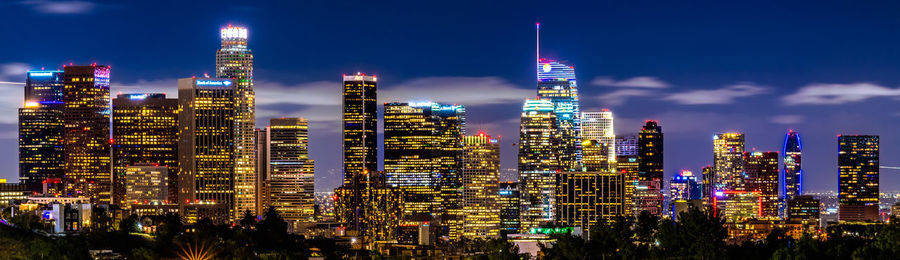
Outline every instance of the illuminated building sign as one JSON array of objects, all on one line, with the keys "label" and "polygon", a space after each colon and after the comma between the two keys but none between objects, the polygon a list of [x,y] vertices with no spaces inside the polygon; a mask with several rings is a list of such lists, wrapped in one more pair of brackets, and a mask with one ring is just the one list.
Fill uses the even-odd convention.
[{"label": "illuminated building sign", "polygon": [[32,77],[48,77],[53,75],[53,72],[29,72],[29,76]]},{"label": "illuminated building sign", "polygon": [[532,228],[529,230],[529,234],[548,234],[546,235],[555,234],[569,234],[573,232],[574,228],[570,227],[558,227],[556,228]]},{"label": "illuminated building sign", "polygon": [[141,100],[146,99],[147,95],[145,94],[130,94],[129,97],[129,99],[134,100]]},{"label": "illuminated building sign", "polygon": [[197,80],[196,83],[197,86],[229,86],[233,83],[232,82],[231,80]]},{"label": "illuminated building sign", "polygon": [[244,39],[248,38],[248,31],[246,28],[238,27],[227,27],[222,29],[221,30],[221,36],[223,39],[234,38],[242,38]]}]

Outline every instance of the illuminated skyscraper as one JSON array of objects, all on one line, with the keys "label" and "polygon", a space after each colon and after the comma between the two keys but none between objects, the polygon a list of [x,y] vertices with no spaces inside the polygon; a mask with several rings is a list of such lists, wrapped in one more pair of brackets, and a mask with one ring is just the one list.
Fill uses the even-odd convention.
[{"label": "illuminated skyscraper", "polygon": [[230,25],[221,29],[221,47],[216,54],[216,77],[233,79],[234,95],[234,124],[233,128],[234,148],[234,213],[241,214],[247,210],[255,213],[257,196],[256,191],[257,186],[255,142],[255,95],[253,87],[253,55],[247,44],[248,40],[248,32],[247,28]]},{"label": "illuminated skyscraper", "polygon": [[233,79],[197,78],[184,78],[178,80],[178,102],[181,109],[178,115],[179,142],[178,203],[184,206],[194,204],[227,204],[230,217],[235,215],[233,206],[235,189],[234,182],[235,163],[234,142],[235,88]]},{"label": "illuminated skyscraper", "polygon": [[556,175],[560,168],[559,152],[558,145],[560,141],[554,105],[551,101],[544,99],[536,99],[532,100],[526,100],[521,117],[519,147],[519,177],[522,184],[521,197],[521,217],[520,230],[527,230],[538,227],[544,223],[554,221],[556,212]]},{"label": "illuminated skyscraper", "polygon": [[650,120],[642,127],[639,136],[639,141],[638,154],[639,152],[638,180],[635,191],[635,195],[638,211],[648,211],[652,214],[658,216],[662,213],[662,207],[663,203],[662,194],[662,183],[664,167],[663,150],[664,146],[662,129],[656,121]]},{"label": "illuminated skyscraper", "polygon": [[66,177],[73,182],[72,189],[77,194],[90,197],[92,203],[107,204],[111,202],[110,133],[110,115],[111,109],[109,87],[110,67],[101,65],[89,65],[85,66],[68,66],[64,68],[64,98],[63,119],[65,127]]},{"label": "illuminated skyscraper", "polygon": [[637,209],[637,206],[635,198],[635,188],[638,181],[639,158],[638,154],[639,148],[638,136],[634,135],[622,135],[615,138],[616,146],[616,168],[617,172],[624,174],[625,182],[625,189],[624,202],[626,206],[625,211],[625,215],[640,214],[641,211]]},{"label": "illuminated skyscraper", "polygon": [[520,187],[518,182],[500,182],[499,194],[500,222],[500,230],[501,234],[511,234],[519,232],[520,222]]},{"label": "illuminated skyscraper", "polygon": [[743,174],[744,133],[724,133],[713,135],[714,150],[713,187],[713,191],[730,190],[745,190],[745,177]]},{"label": "illuminated skyscraper", "polygon": [[65,160],[63,110],[64,77],[62,71],[42,71],[30,71],[26,73],[25,98],[25,107],[18,110],[19,158],[19,180],[32,192],[42,192],[42,182],[49,178],[62,178],[65,173]]},{"label": "illuminated skyscraper", "polygon": [[800,134],[791,130],[785,136],[782,156],[783,164],[783,189],[782,193],[785,201],[790,199],[795,196],[803,194],[802,189],[801,145]]},{"label": "illuminated skyscraper", "polygon": [[556,117],[556,127],[559,137],[558,149],[559,165],[561,171],[572,171],[581,170],[578,166],[581,154],[580,116],[578,90],[575,76],[574,67],[552,60],[540,59],[538,63],[538,84],[537,98],[547,100],[552,103]]},{"label": "illuminated skyscraper", "polygon": [[462,176],[464,189],[462,197],[464,219],[456,225],[462,228],[462,236],[471,239],[480,238],[484,239],[497,237],[500,232],[500,207],[499,203],[500,191],[499,183],[500,177],[500,145],[498,140],[483,134],[463,137],[463,163]]},{"label": "illuminated skyscraper", "polygon": [[747,188],[750,191],[759,193],[759,212],[758,216],[762,218],[777,218],[779,215],[778,204],[779,188],[778,181],[778,152],[744,152],[744,171],[748,179]]},{"label": "illuminated skyscraper", "polygon": [[176,185],[178,166],[178,127],[177,112],[178,108],[177,99],[167,99],[165,94],[159,93],[144,93],[142,94],[119,94],[113,101],[113,163],[114,203],[126,205],[126,185],[126,180],[127,167],[139,164],[147,164],[165,167],[168,175],[162,178],[168,181],[166,186],[170,189],[165,193],[172,196],[163,200],[174,202],[177,194]]},{"label": "illuminated skyscraper", "polygon": [[608,109],[604,109],[600,112],[582,112],[581,117],[581,135],[582,141],[595,140],[604,144],[608,147],[608,155],[609,165],[614,165],[616,158],[615,142],[616,138],[614,131],[613,114]]},{"label": "illuminated skyscraper", "polygon": [[433,227],[438,219],[443,234],[449,234],[449,229],[459,221],[462,208],[461,203],[462,136],[464,132],[465,110],[461,105],[443,105],[431,102],[419,103],[386,103],[384,121],[384,165],[388,184],[401,190],[405,193],[403,219],[402,225],[404,241],[414,241],[420,225],[427,223]]},{"label": "illuminated skyscraper", "polygon": [[343,184],[335,193],[338,198],[335,204],[336,217],[338,222],[345,223],[349,230],[362,230],[365,217],[365,194],[369,181],[369,174],[378,171],[377,146],[377,77],[360,73],[356,75],[343,75],[343,118],[342,129],[343,137],[342,141],[343,157]]},{"label": "illuminated skyscraper", "polygon": [[265,186],[267,207],[274,207],[289,224],[290,230],[297,231],[302,223],[313,222],[315,213],[314,188],[314,161],[308,158],[308,123],[306,119],[300,118],[271,118],[267,133],[267,139],[268,143],[267,150],[269,168]]},{"label": "illuminated skyscraper", "polygon": [[839,221],[878,221],[879,193],[879,135],[840,135],[838,139],[839,147],[838,163],[839,169],[838,197],[839,203]]}]

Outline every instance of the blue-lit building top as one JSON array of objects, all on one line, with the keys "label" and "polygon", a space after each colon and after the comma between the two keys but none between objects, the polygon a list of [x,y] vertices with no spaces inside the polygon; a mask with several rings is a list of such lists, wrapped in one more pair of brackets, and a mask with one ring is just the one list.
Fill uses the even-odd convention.
[{"label": "blue-lit building top", "polygon": [[64,75],[63,71],[57,70],[39,70],[37,71],[28,71],[26,74],[26,84],[24,94],[24,101],[44,105],[63,104],[64,88]]},{"label": "blue-lit building top", "polygon": [[670,197],[672,201],[683,200],[697,200],[702,199],[702,188],[701,183],[695,175],[690,171],[685,170],[674,176],[670,182]]},{"label": "blue-lit building top", "polygon": [[789,199],[802,194],[802,176],[801,153],[802,147],[800,134],[792,130],[785,135],[782,154],[783,158],[782,159],[783,164],[782,177],[783,188],[782,193],[785,199]]}]

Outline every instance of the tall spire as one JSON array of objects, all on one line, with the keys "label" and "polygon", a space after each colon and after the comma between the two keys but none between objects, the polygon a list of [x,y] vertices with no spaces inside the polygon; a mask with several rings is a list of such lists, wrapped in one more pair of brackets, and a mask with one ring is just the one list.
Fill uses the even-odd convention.
[{"label": "tall spire", "polygon": [[[540,54],[539,50],[540,42],[539,40],[540,24],[538,21],[536,24],[536,68],[540,68]],[[537,71],[536,74],[537,76]]]}]

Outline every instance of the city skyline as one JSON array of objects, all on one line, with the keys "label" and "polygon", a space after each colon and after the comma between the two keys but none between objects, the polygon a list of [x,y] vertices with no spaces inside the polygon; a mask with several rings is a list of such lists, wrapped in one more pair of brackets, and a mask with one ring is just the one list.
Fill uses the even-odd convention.
[{"label": "city skyline", "polygon": [[[874,106],[892,98],[860,98],[833,96],[812,96],[802,91],[822,82],[820,90],[845,88],[888,96],[897,96],[895,88],[863,82],[898,82],[890,77],[890,64],[879,68],[882,75],[872,77],[876,73],[850,70],[843,76],[821,75],[830,68],[820,68],[818,73],[806,80],[778,80],[775,71],[746,72],[742,76],[725,73],[709,78],[702,76],[692,79],[664,74],[685,71],[675,67],[644,69],[636,68],[653,62],[637,61],[632,65],[620,59],[605,60],[596,57],[597,53],[587,54],[581,44],[558,39],[579,39],[580,32],[565,27],[573,23],[557,17],[532,17],[520,23],[503,25],[516,40],[515,50],[525,50],[534,47],[526,33],[532,32],[531,22],[540,19],[544,24],[542,50],[555,59],[570,61],[581,80],[581,111],[588,112],[610,107],[616,118],[616,135],[638,133],[643,119],[654,119],[666,126],[666,176],[672,176],[683,168],[700,173],[700,167],[712,163],[711,148],[713,133],[738,131],[746,134],[746,151],[779,151],[785,130],[792,129],[804,134],[804,173],[812,177],[804,178],[806,191],[837,190],[836,133],[882,135],[882,165],[891,166],[892,150],[898,143],[888,134],[892,127],[889,122],[894,116],[883,112],[872,115]],[[317,191],[329,191],[340,185],[340,132],[332,129],[340,123],[340,75],[354,73],[356,69],[378,74],[384,99],[378,99],[379,108],[384,102],[431,101],[464,105],[468,111],[467,123],[469,131],[477,129],[501,137],[501,169],[515,168],[516,149],[510,145],[517,142],[518,114],[525,99],[535,97],[532,79],[524,72],[509,72],[528,69],[531,56],[526,50],[504,61],[517,65],[503,67],[491,62],[478,66],[494,66],[506,72],[501,77],[470,69],[439,71],[449,65],[436,65],[434,71],[398,66],[391,60],[363,55],[357,62],[350,56],[336,55],[326,68],[295,69],[298,76],[280,76],[293,73],[279,69],[285,61],[272,61],[279,53],[270,43],[282,36],[267,28],[266,22],[247,13],[239,13],[234,24],[249,27],[251,47],[261,57],[269,55],[255,64],[258,73],[254,75],[260,112],[257,122],[268,122],[268,118],[287,116],[310,118],[310,158],[316,160]],[[176,61],[192,65],[178,71],[150,67],[154,73],[138,72],[144,59],[152,63],[155,58],[146,53],[139,56],[119,55],[116,50],[90,50],[60,54],[48,53],[12,55],[3,66],[1,81],[24,82],[24,72],[18,73],[22,67],[55,69],[54,65],[72,59],[74,64],[90,64],[95,59],[114,66],[111,72],[111,94],[160,92],[174,94],[177,85],[173,79],[206,73],[215,74],[209,58],[215,45],[195,47],[193,42],[207,43],[217,39],[214,32],[223,24],[210,24],[213,19],[189,26],[201,28],[202,32],[189,35],[190,44],[177,48],[204,55],[188,55]],[[0,139],[0,162],[15,164],[16,145],[14,139]],[[884,193],[899,190],[893,172],[885,170],[882,180]],[[784,105],[771,104],[775,109],[792,111],[745,111],[739,107],[765,107],[759,99],[772,99]],[[9,101],[1,109],[11,116],[23,102]],[[21,85],[3,84],[2,89],[21,97]],[[16,179],[16,171],[0,172],[0,178]],[[621,63],[634,71],[603,69]],[[71,15],[31,14],[56,17],[60,19],[82,19]],[[96,8],[82,17],[110,12],[102,8]],[[477,45],[495,48],[506,43],[481,42]],[[14,131],[15,124],[3,123],[0,131]],[[465,61],[450,58],[450,63],[465,68]],[[466,34],[460,28],[445,28],[462,37]],[[697,71],[709,70],[709,65],[698,61]],[[391,52],[404,56],[416,51],[395,50]],[[8,48],[17,49],[16,43],[2,43]],[[732,120],[733,116],[746,115],[746,120]],[[646,104],[640,99],[651,99],[658,104]],[[813,105],[808,103],[843,103],[832,105]],[[598,65],[599,60],[610,64]]]}]

